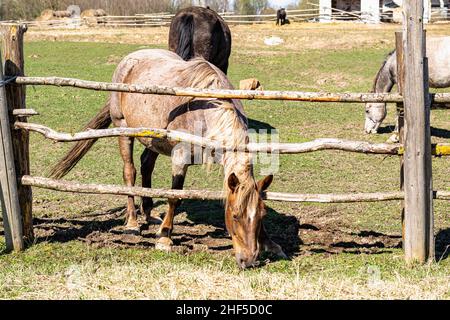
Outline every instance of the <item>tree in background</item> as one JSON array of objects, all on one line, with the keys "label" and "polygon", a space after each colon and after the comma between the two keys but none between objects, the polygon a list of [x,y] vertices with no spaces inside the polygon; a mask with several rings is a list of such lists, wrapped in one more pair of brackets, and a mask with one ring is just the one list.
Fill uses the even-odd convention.
[{"label": "tree in background", "polygon": [[82,11],[89,9],[104,9],[110,15],[133,15],[139,13],[172,12],[176,11],[179,2],[186,2],[192,3],[190,1],[166,0],[1,0],[1,11],[3,20],[17,20],[21,19],[30,20],[34,19],[40,15],[42,11],[47,9],[58,10],[66,10],[69,5],[78,5]]},{"label": "tree in background", "polygon": [[260,14],[259,13],[268,6],[268,0],[235,0],[234,8],[236,13],[250,15]]},{"label": "tree in background", "polygon": [[[234,2],[234,11],[239,14],[259,14],[265,9],[269,7],[268,0],[165,0],[0,0],[0,19],[5,20],[32,20],[39,16],[41,12],[47,9],[58,10],[66,10],[69,5],[78,5],[82,11],[89,9],[104,9],[108,15],[130,15],[150,13],[168,12],[173,13],[182,8],[193,5],[210,6],[210,8],[219,12],[229,11]],[[304,6],[306,2],[318,2],[318,0],[303,0],[299,6]]]},{"label": "tree in background", "polygon": [[191,6],[200,6],[204,7],[208,6],[213,10],[217,11],[218,12],[225,12],[229,10],[230,8],[230,1],[228,0],[172,0],[173,4],[172,6],[173,8],[173,13],[179,10],[180,9],[185,8]]},{"label": "tree in background", "polygon": [[301,2],[300,0],[297,6],[298,9],[318,9],[319,1],[320,0],[302,0]]},{"label": "tree in background", "polygon": [[226,0],[206,0],[205,3],[205,5],[218,12],[227,12],[230,8],[230,1]]}]

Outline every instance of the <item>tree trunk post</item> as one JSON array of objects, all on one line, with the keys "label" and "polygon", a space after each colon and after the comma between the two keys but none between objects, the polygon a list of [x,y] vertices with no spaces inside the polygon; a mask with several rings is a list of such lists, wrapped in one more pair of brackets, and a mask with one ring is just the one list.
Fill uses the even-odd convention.
[{"label": "tree trunk post", "polygon": [[426,59],[426,45],[423,27],[423,17],[424,5],[422,0],[413,0],[403,2],[404,9],[403,40],[404,48],[403,52],[404,58],[404,85],[403,89],[405,122],[404,135],[404,185],[405,195],[404,242],[405,260],[409,263],[415,262],[424,263],[433,256],[434,248],[433,221],[432,205],[431,165],[430,105],[428,87],[428,73]]},{"label": "tree trunk post", "polygon": [[3,74],[3,66],[1,56],[0,57],[0,128],[0,175],[1,203],[3,222],[4,233],[6,242],[6,249],[9,251],[14,250],[19,251],[24,249],[22,223],[17,184],[17,178],[15,168],[13,153],[13,147],[6,95],[5,90],[5,78]]},{"label": "tree trunk post", "polygon": [[[403,96],[404,94],[403,87],[404,89],[404,69],[403,36],[403,32],[396,32],[395,35],[396,50],[397,70],[397,88],[399,93]],[[396,104],[397,114],[397,126],[399,141],[400,144],[403,145],[405,140],[404,131],[404,106],[403,102]],[[404,189],[404,158],[403,153],[400,157],[400,190],[403,191]],[[405,213],[404,206],[404,199],[401,202],[401,212],[402,234],[402,242],[404,245],[405,237],[405,232],[404,217]]]},{"label": "tree trunk post", "polygon": [[[14,83],[11,83],[5,86],[6,98],[6,102],[8,109],[11,132],[13,151],[13,156],[15,164],[15,170],[17,177],[17,184],[23,230],[23,236],[26,243],[31,243],[34,239],[32,215],[32,192],[31,187],[22,185],[19,180],[21,176],[30,174],[29,150],[29,133],[22,130],[15,130],[13,125],[15,120],[13,113],[13,109],[26,109],[26,103],[25,86]],[[2,35],[3,45],[3,68],[5,77],[15,77],[24,75],[24,63],[23,42],[24,34],[27,29],[27,25],[10,24],[2,25],[0,30]],[[22,121],[26,121],[26,117],[18,117]]]}]

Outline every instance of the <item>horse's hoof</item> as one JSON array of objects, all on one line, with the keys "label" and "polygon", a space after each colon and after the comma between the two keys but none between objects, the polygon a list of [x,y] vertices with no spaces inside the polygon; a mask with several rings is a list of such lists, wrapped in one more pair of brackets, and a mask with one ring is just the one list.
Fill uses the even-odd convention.
[{"label": "horse's hoof", "polygon": [[392,134],[386,141],[386,143],[397,143],[399,142],[399,138],[398,134]]},{"label": "horse's hoof", "polygon": [[155,245],[155,249],[168,252],[171,252],[172,250],[173,241],[170,238],[166,237],[163,237],[159,238]]}]

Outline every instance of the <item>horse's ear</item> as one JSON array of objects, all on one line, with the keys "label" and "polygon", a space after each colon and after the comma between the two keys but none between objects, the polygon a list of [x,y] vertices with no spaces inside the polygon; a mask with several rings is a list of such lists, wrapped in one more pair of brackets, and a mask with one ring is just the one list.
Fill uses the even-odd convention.
[{"label": "horse's ear", "polygon": [[231,173],[228,178],[228,186],[230,190],[234,193],[239,184],[240,183],[238,178],[237,177],[234,173]]},{"label": "horse's ear", "polygon": [[260,192],[264,191],[269,187],[273,180],[273,175],[269,175],[264,178],[258,181],[257,183],[258,189]]}]

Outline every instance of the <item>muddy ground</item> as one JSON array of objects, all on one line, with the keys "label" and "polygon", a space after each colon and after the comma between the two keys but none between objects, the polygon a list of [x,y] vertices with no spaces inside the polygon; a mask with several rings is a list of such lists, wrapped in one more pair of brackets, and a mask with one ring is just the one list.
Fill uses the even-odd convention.
[{"label": "muddy ground", "polygon": [[[344,252],[357,254],[362,253],[382,253],[401,246],[401,236],[385,234],[369,230],[356,233],[342,221],[333,218],[333,212],[329,212],[326,216],[315,216],[313,212],[300,218],[289,215],[282,214],[269,210],[266,225],[267,229],[273,240],[280,244],[287,254],[291,256],[319,253],[334,254]],[[35,230],[38,242],[43,241],[51,241],[64,242],[74,240],[79,240],[96,247],[126,247],[153,248],[157,239],[155,235],[158,228],[157,224],[145,224],[143,216],[139,215],[141,226],[140,235],[129,233],[123,228],[125,208],[121,207],[104,212],[98,212],[72,218],[35,218]],[[222,204],[216,201],[211,201],[207,204],[197,201],[186,201],[179,209],[176,217],[172,239],[174,243],[173,250],[182,253],[189,253],[203,251],[214,253],[231,253],[232,249],[231,240],[225,228]],[[156,209],[162,216],[166,206],[163,202],[158,202]]]}]

